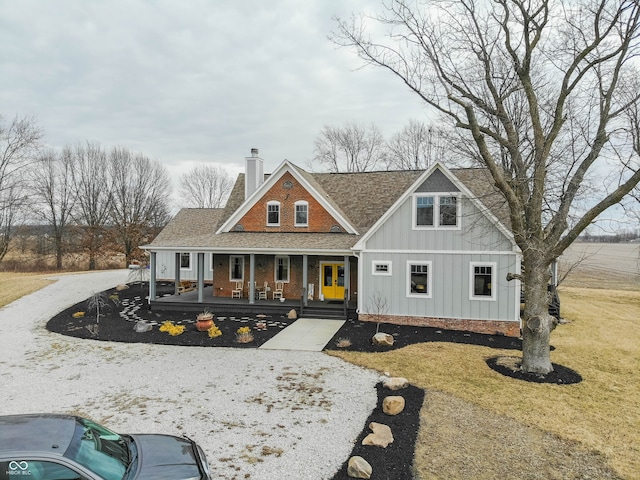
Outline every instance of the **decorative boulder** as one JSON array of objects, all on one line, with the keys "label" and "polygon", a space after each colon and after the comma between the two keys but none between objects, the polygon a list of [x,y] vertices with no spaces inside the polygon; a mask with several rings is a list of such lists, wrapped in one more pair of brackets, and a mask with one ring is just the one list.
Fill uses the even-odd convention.
[{"label": "decorative boulder", "polygon": [[125,290],[129,288],[129,286],[125,284],[120,284],[116,286],[116,291],[121,291]]},{"label": "decorative boulder", "polygon": [[383,380],[383,386],[388,389],[393,391],[403,389],[409,386],[409,383],[407,379],[402,377],[393,377]]},{"label": "decorative boulder", "polygon": [[349,459],[348,464],[347,471],[347,475],[352,478],[370,479],[372,472],[372,468],[370,464],[363,458],[359,456],[354,456]]},{"label": "decorative boulder", "polygon": [[293,320],[297,319],[297,313],[295,309],[293,309],[289,311],[287,317],[288,319]]},{"label": "decorative boulder", "polygon": [[134,332],[141,333],[151,331],[153,327],[152,325],[144,321],[139,321],[135,324],[134,328]]},{"label": "decorative boulder", "polygon": [[374,345],[385,346],[392,346],[394,342],[394,339],[392,335],[380,332],[378,333],[377,333],[373,336],[372,341]]},{"label": "decorative boulder", "polygon": [[394,439],[390,427],[386,425],[374,422],[369,423],[369,428],[374,432],[365,437],[361,444],[365,445],[370,445],[385,448],[394,441]]},{"label": "decorative boulder", "polygon": [[405,399],[401,396],[388,396],[384,398],[382,404],[383,412],[388,415],[396,415],[400,413],[404,410],[405,406]]}]

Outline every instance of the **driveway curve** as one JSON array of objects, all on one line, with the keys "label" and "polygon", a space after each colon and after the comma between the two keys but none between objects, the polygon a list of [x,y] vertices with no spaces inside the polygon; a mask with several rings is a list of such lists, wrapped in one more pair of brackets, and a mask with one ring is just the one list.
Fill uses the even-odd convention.
[{"label": "driveway curve", "polygon": [[163,433],[189,436],[203,446],[212,469],[212,477],[226,479],[330,479],[349,456],[355,440],[376,403],[375,385],[379,380],[379,375],[318,352],[311,352],[176,346],[88,341],[51,333],[45,327],[47,321],[58,312],[96,293],[127,281],[128,270],[118,270],[93,273],[55,276],[55,283],[0,309],[0,414],[39,412],[75,413],[89,417],[123,433]]}]

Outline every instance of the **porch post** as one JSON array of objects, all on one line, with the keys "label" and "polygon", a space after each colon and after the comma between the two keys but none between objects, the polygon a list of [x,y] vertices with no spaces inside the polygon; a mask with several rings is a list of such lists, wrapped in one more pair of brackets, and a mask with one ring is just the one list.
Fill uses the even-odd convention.
[{"label": "porch post", "polygon": [[344,278],[345,286],[347,294],[347,300],[349,300],[351,295],[350,288],[350,257],[345,255],[344,260]]},{"label": "porch post", "polygon": [[305,254],[303,254],[302,259],[302,267],[303,273],[302,277],[303,289],[303,304],[305,307],[308,306],[308,290],[307,292],[308,284],[308,256]]},{"label": "porch post", "polygon": [[149,266],[150,270],[149,291],[149,303],[156,298],[156,252],[150,252],[150,262]]},{"label": "porch post", "polygon": [[204,276],[204,252],[197,252],[197,276],[198,298],[198,304],[203,302]]},{"label": "porch post", "polygon": [[250,305],[255,303],[255,254],[251,252],[250,257],[250,263],[249,286],[248,291],[249,301]]},{"label": "porch post", "polygon": [[175,285],[175,289],[174,293],[175,295],[179,295],[180,276],[180,252],[176,252],[175,255],[175,265],[174,269]]}]

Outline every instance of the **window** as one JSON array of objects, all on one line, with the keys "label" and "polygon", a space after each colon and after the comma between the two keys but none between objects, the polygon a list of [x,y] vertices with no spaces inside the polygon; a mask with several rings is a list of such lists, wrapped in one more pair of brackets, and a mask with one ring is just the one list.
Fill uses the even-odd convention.
[{"label": "window", "polygon": [[305,201],[299,201],[295,203],[295,226],[308,226],[308,203]]},{"label": "window", "polygon": [[471,263],[470,270],[471,270],[470,295],[471,300],[495,300],[495,291],[494,287],[495,281],[496,265],[493,263]]},{"label": "window", "polygon": [[431,277],[430,273],[431,267],[431,262],[421,262],[409,261],[407,264],[408,279],[407,286],[407,295],[410,296],[429,298],[431,297]]},{"label": "window", "polygon": [[391,276],[392,274],[392,261],[372,261],[372,275],[376,275]]},{"label": "window", "polygon": [[180,255],[180,269],[183,270],[190,270],[191,268],[191,254],[187,252],[181,252]]},{"label": "window", "polygon": [[274,266],[275,274],[275,281],[289,282],[289,278],[290,262],[288,256],[276,256],[275,259],[275,268]]},{"label": "window", "polygon": [[280,202],[271,201],[273,202],[268,202],[267,207],[267,225],[274,226],[280,226]]},{"label": "window", "polygon": [[414,228],[418,229],[425,228],[455,228],[459,227],[459,221],[458,196],[449,194],[431,195],[417,194],[414,198]]},{"label": "window", "polygon": [[215,255],[214,253],[210,253],[210,271],[213,271],[214,269]]},{"label": "window", "polygon": [[243,281],[244,265],[244,256],[230,256],[230,281]]}]

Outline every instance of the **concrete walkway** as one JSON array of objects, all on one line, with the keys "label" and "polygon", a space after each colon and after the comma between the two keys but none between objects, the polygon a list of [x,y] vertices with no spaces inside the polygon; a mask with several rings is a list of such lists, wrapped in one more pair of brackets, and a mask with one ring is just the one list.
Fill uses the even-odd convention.
[{"label": "concrete walkway", "polygon": [[297,320],[258,348],[262,349],[281,350],[321,351],[325,346],[342,326],[345,322],[340,320],[314,319],[305,318]]}]

